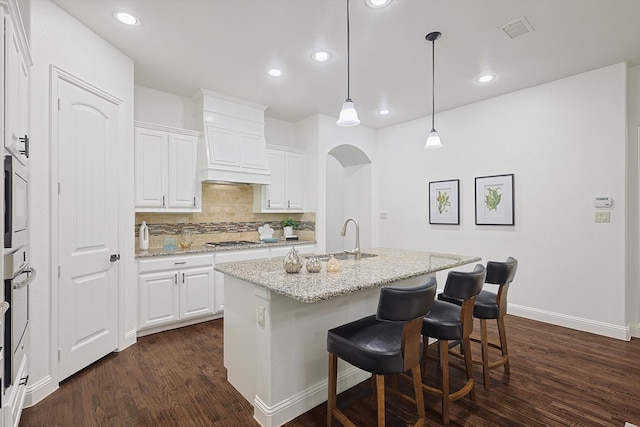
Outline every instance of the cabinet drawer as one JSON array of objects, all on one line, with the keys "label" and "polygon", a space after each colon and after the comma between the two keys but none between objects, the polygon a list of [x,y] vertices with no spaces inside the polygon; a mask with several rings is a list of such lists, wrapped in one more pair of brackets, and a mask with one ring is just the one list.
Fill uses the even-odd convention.
[{"label": "cabinet drawer", "polygon": [[291,249],[295,246],[297,252],[301,255],[306,255],[313,254],[314,252],[315,245],[310,245],[296,245],[276,247],[272,247],[270,250],[270,257],[272,258],[283,257],[287,255]]},{"label": "cabinet drawer", "polygon": [[138,267],[138,273],[145,273],[157,271],[183,269],[207,266],[213,266],[214,262],[213,254],[203,254],[201,255],[187,255],[179,256],[159,257],[156,259],[149,259],[139,260]]},{"label": "cabinet drawer", "polygon": [[269,258],[269,249],[252,249],[247,250],[237,251],[232,251],[225,253],[216,253],[216,263],[222,263],[237,262],[253,260],[265,259]]}]

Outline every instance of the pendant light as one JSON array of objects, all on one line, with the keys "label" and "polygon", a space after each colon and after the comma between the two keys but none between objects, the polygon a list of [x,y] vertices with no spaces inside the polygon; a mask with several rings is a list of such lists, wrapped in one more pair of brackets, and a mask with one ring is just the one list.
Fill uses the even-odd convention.
[{"label": "pendant light", "polygon": [[342,107],[337,123],[338,126],[347,127],[358,126],[360,123],[354,104],[350,97],[350,0],[347,0],[347,97]]},{"label": "pendant light", "polygon": [[438,133],[435,129],[434,123],[435,113],[435,41],[440,38],[441,34],[440,32],[432,32],[426,35],[426,40],[432,42],[432,126],[431,130],[428,135],[424,149],[435,149],[443,147]]}]

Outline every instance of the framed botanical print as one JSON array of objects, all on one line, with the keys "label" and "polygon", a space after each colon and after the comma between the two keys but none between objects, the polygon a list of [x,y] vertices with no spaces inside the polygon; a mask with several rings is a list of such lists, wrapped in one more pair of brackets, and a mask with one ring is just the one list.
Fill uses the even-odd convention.
[{"label": "framed botanical print", "polygon": [[500,175],[475,177],[475,205],[476,225],[514,225],[514,174]]},{"label": "framed botanical print", "polygon": [[459,204],[459,180],[455,180],[439,181],[429,182],[429,224],[452,224],[457,225],[460,223]]}]

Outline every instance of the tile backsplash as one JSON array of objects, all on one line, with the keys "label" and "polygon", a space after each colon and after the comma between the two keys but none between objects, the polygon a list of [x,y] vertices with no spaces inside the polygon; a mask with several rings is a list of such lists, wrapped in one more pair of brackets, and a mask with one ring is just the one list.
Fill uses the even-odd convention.
[{"label": "tile backsplash", "polygon": [[290,217],[299,222],[298,228],[294,232],[302,240],[315,240],[315,226],[316,214],[308,212],[304,213],[253,213],[253,187],[248,185],[231,185],[202,183],[202,213],[136,213],[135,224],[135,233],[137,239],[139,226],[145,220],[149,228],[150,248],[161,248],[165,237],[179,235],[184,228],[189,229],[193,236],[193,245],[201,245],[207,242],[213,242],[231,240],[259,240],[258,227],[267,223],[275,230],[274,238],[282,236],[282,229],[280,222]]}]

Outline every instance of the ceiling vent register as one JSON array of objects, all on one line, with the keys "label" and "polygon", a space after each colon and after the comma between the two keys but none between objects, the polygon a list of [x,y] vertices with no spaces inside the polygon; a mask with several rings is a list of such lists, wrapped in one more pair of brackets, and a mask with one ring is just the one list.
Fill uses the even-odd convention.
[{"label": "ceiling vent register", "polygon": [[533,27],[530,24],[524,17],[521,17],[504,25],[499,28],[506,38],[510,40],[523,35],[534,31]]}]

